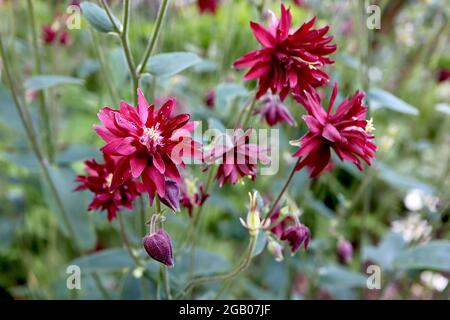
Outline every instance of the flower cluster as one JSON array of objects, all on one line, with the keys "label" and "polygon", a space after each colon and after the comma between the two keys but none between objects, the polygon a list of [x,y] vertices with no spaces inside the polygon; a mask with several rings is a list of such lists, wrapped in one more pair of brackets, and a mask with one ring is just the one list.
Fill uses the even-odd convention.
[{"label": "flower cluster", "polygon": [[41,28],[41,38],[44,44],[51,45],[55,43],[59,43],[60,45],[65,46],[69,44],[70,40],[70,35],[65,27],[65,23],[66,17],[63,15],[56,17],[51,25],[49,24],[43,25]]}]

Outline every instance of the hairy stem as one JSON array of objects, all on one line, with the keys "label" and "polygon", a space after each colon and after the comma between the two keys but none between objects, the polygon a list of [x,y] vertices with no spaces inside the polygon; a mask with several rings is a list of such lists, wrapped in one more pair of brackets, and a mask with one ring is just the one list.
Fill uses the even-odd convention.
[{"label": "hairy stem", "polygon": [[207,283],[209,282],[224,281],[235,277],[247,269],[251,262],[253,252],[255,247],[256,241],[256,236],[251,236],[249,242],[246,252],[245,252],[242,260],[235,268],[230,271],[226,273],[210,276],[198,277],[191,279],[183,289],[177,294],[176,298],[184,298],[192,289],[201,284]]}]

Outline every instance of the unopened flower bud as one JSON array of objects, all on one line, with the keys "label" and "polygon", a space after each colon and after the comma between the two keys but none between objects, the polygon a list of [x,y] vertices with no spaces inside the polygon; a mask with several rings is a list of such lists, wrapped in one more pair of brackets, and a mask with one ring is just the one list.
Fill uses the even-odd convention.
[{"label": "unopened flower bud", "polygon": [[342,239],[338,241],[337,250],[337,254],[340,262],[346,264],[347,264],[352,260],[353,254],[353,247],[351,243],[347,240],[346,239]]},{"label": "unopened flower bud", "polygon": [[157,220],[159,219],[159,215],[153,215],[151,220],[150,227],[150,233],[143,238],[143,245],[146,251],[150,257],[159,262],[169,267],[173,267],[174,265],[172,242],[170,237],[167,233],[163,228],[156,229]]},{"label": "unopened flower bud", "polygon": [[163,203],[177,213],[180,209],[180,189],[178,184],[174,181],[170,180],[166,180],[165,183],[165,196],[162,198],[160,197],[161,202]]},{"label": "unopened flower bud", "polygon": [[283,261],[284,257],[283,256],[283,247],[276,241],[272,239],[269,239],[267,246],[268,251],[274,256],[275,260],[275,261],[279,262]]},{"label": "unopened flower bud", "polygon": [[257,196],[256,192],[252,193],[254,194],[249,193],[250,201],[250,207],[247,216],[246,221],[245,223],[241,217],[241,221],[242,225],[248,229],[251,236],[257,236],[258,232],[262,228],[261,224],[260,213],[257,206],[256,200]]}]

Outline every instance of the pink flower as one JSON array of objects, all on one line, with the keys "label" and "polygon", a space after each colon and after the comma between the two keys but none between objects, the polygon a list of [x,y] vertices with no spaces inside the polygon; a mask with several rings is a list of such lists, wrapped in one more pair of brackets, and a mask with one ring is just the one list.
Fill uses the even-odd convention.
[{"label": "pink flower", "polygon": [[156,193],[163,199],[166,194],[166,178],[180,184],[180,176],[177,166],[186,167],[181,157],[201,158],[200,144],[196,142],[190,137],[190,133],[195,129],[195,123],[189,122],[190,116],[186,114],[182,114],[172,117],[171,114],[176,102],[174,98],[167,100],[158,110],[154,110],[154,105],[149,105],[140,89],[138,89],[138,104],[136,109],[122,100],[120,104],[120,109],[118,110],[107,107],[102,108],[98,115],[103,125],[95,127],[97,134],[104,139],[106,143],[100,150],[106,154],[117,157],[118,161],[113,175],[112,184],[113,188],[118,186],[131,177],[136,178],[141,177],[151,204]]},{"label": "pink flower", "polygon": [[59,43],[62,45],[68,45],[70,40],[70,35],[69,33],[65,31],[61,31],[59,38]]},{"label": "pink flower", "polygon": [[260,161],[264,164],[270,163],[270,159],[266,155],[266,149],[260,147],[256,144],[249,144],[249,138],[251,133],[251,129],[249,129],[245,132],[238,130],[234,130],[232,135],[228,135],[224,136],[226,143],[218,144],[204,157],[206,161],[221,159],[221,164],[219,165],[216,177],[221,187],[227,182],[230,182],[235,185],[241,177],[247,176],[253,180],[255,180],[257,172],[257,162]]},{"label": "pink flower", "polygon": [[444,69],[446,68],[439,70],[438,77],[438,82],[444,82],[450,79],[450,69]]},{"label": "pink flower", "polygon": [[296,123],[293,117],[285,105],[281,102],[277,96],[271,94],[267,94],[263,100],[263,105],[261,109],[257,110],[256,114],[259,113],[265,119],[269,126],[273,126],[279,123],[285,122],[292,126],[294,126]]},{"label": "pink flower", "polygon": [[267,29],[254,21],[250,23],[254,36],[264,48],[249,52],[234,62],[234,68],[251,68],[244,77],[245,80],[259,79],[259,88],[255,98],[261,97],[270,87],[272,93],[279,93],[282,101],[291,91],[298,92],[308,91],[313,92],[315,87],[322,86],[329,82],[329,76],[321,68],[326,65],[335,62],[326,56],[336,51],[336,45],[328,45],[333,36],[325,36],[329,29],[329,25],[319,29],[311,29],[316,19],[316,17],[304,24],[294,32],[290,32],[292,17],[290,11],[281,3],[281,19],[276,18],[273,12],[271,21]]},{"label": "pink flower", "polygon": [[296,100],[304,106],[309,115],[303,116],[309,130],[302,138],[292,143],[300,147],[298,151],[294,153],[293,157],[304,157],[295,169],[299,170],[306,166],[311,170],[310,177],[314,178],[321,174],[330,162],[331,149],[333,149],[341,160],[347,160],[353,162],[361,171],[363,168],[360,158],[365,161],[369,166],[375,156],[376,146],[372,141],[374,136],[369,133],[373,128],[371,122],[365,120],[367,109],[368,108],[361,103],[365,93],[357,91],[351,99],[344,99],[337,107],[334,113],[332,113],[333,106],[337,93],[337,84],[335,84],[327,112],[323,108],[320,100],[316,95],[312,95],[306,91],[301,95],[295,95]]},{"label": "pink flower", "polygon": [[208,12],[212,14],[215,14],[218,8],[219,2],[219,0],[197,0],[197,6],[199,10],[200,13],[203,14]]},{"label": "pink flower", "polygon": [[132,211],[132,201],[143,191],[142,185],[137,180],[129,178],[116,188],[112,188],[111,184],[113,175],[117,162],[114,158],[107,155],[104,155],[105,164],[97,163],[95,159],[88,160],[84,162],[86,166],[87,174],[86,176],[81,175],[77,176],[76,181],[81,184],[75,188],[75,191],[84,190],[89,190],[94,193],[94,197],[88,208],[89,211],[94,210],[106,210],[108,214],[108,220],[111,221],[117,216],[117,212],[125,207]]}]

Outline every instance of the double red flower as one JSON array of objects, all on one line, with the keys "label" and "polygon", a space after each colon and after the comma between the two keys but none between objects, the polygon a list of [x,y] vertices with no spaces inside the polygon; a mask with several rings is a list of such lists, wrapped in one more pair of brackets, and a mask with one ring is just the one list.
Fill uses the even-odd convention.
[{"label": "double red flower", "polygon": [[267,28],[255,22],[250,23],[254,36],[264,48],[249,52],[234,62],[234,68],[251,68],[244,77],[245,80],[259,79],[259,86],[256,96],[257,100],[270,88],[273,94],[278,93],[282,101],[291,92],[302,92],[306,90],[312,93],[316,87],[324,85],[329,82],[329,75],[321,69],[326,65],[335,62],[326,56],[336,51],[336,45],[329,44],[332,40],[333,36],[325,36],[329,29],[329,25],[319,29],[311,29],[316,19],[315,17],[293,32],[290,31],[292,20],[291,11],[281,4],[281,19],[276,18],[273,12],[271,22]]},{"label": "double red flower", "polygon": [[140,89],[138,89],[138,104],[136,109],[122,100],[119,110],[106,107],[101,109],[98,116],[102,122],[101,126],[94,127],[96,131],[107,143],[100,149],[104,154],[117,157],[118,161],[114,171],[111,186],[116,188],[129,179],[141,177],[151,203],[156,193],[161,198],[166,197],[166,180],[175,181],[179,186],[180,176],[177,166],[185,167],[182,157],[201,157],[200,145],[189,136],[196,126],[193,122],[189,122],[190,116],[186,114],[182,114],[172,117],[171,114],[175,104],[175,99],[169,99],[156,111],[154,105],[149,105]]},{"label": "double red flower", "polygon": [[104,157],[105,163],[99,163],[94,159],[84,161],[86,167],[87,175],[79,175],[75,180],[81,184],[75,188],[76,191],[83,190],[89,190],[94,193],[94,197],[88,208],[89,212],[90,210],[107,210],[108,220],[111,221],[117,216],[117,212],[124,207],[130,210],[132,209],[132,203],[135,198],[141,194],[142,186],[140,182],[135,179],[130,178],[126,180],[119,186],[113,189],[111,185],[113,175],[117,162],[113,157],[106,155]]},{"label": "double red flower", "polygon": [[358,91],[350,99],[346,98],[337,106],[333,113],[333,106],[338,90],[336,83],[326,112],[322,106],[320,100],[316,95],[312,95],[305,91],[303,94],[295,96],[296,100],[303,105],[308,112],[303,118],[307,125],[309,130],[302,138],[292,143],[300,147],[298,151],[294,153],[293,157],[304,157],[297,166],[297,171],[306,166],[310,169],[312,178],[316,177],[325,170],[330,161],[331,150],[332,148],[341,160],[347,160],[353,162],[360,170],[364,169],[360,159],[362,159],[370,166],[371,160],[375,157],[376,145],[371,141],[375,138],[370,132],[372,128],[370,123],[365,119],[368,107],[364,106],[362,100],[365,94]]}]

